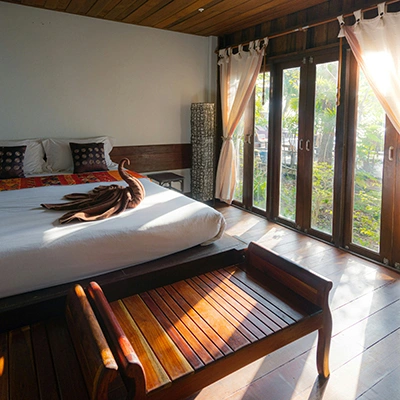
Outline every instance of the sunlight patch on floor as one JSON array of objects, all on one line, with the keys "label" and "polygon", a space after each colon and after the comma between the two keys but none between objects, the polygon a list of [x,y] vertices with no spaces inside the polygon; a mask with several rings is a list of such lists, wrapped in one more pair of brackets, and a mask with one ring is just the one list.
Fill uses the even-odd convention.
[{"label": "sunlight patch on floor", "polygon": [[266,246],[271,249],[281,243],[286,236],[287,236],[287,232],[279,228],[272,228],[272,229],[263,235],[258,239],[256,241],[257,243],[262,244],[264,243],[268,245]]},{"label": "sunlight patch on floor", "polygon": [[227,233],[232,236],[239,236],[239,237],[248,231],[252,229],[260,222],[259,218],[250,218],[245,221],[241,221],[232,225],[233,226],[229,226],[225,233]]}]

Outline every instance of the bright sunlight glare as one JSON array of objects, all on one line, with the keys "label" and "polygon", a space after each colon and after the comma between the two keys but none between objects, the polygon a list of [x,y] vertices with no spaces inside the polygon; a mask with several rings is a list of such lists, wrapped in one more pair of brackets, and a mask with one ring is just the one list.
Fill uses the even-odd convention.
[{"label": "bright sunlight glare", "polygon": [[393,59],[387,52],[381,51],[379,52],[370,52],[365,55],[365,64],[369,72],[374,78],[376,81],[378,86],[384,95],[388,93],[391,87],[391,75],[390,71],[393,71]]}]

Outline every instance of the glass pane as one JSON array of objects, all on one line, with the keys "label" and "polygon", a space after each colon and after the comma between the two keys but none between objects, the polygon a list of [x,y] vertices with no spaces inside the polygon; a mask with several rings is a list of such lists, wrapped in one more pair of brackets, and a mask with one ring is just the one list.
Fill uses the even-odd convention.
[{"label": "glass pane", "polygon": [[383,157],[385,125],[385,113],[366,80],[364,74],[360,71],[358,95],[358,107],[356,139],[355,180],[353,191],[354,200],[352,240],[355,244],[360,245],[374,251],[379,252],[380,242],[381,205],[382,191]]},{"label": "glass pane", "polygon": [[233,137],[236,153],[237,162],[236,169],[236,183],[234,197],[233,199],[239,202],[243,203],[243,170],[244,156],[243,158],[244,150],[244,120],[245,112],[234,132]]},{"label": "glass pane", "polygon": [[333,207],[334,158],[336,123],[336,95],[338,68],[338,61],[316,65],[316,72],[315,102],[314,113],[314,141],[313,164],[312,189],[311,227],[332,235]]},{"label": "glass pane", "polygon": [[253,206],[266,211],[266,197],[267,175],[268,137],[269,115],[269,101],[270,79],[270,73],[266,71],[265,75],[262,73],[258,75],[255,92],[255,115],[254,138],[254,155],[253,178]]},{"label": "glass pane", "polygon": [[290,220],[295,220],[296,210],[296,193],[297,171],[297,150],[298,132],[299,100],[300,76],[300,67],[286,69],[283,72],[282,107],[282,132],[281,155],[280,190],[279,215]]}]

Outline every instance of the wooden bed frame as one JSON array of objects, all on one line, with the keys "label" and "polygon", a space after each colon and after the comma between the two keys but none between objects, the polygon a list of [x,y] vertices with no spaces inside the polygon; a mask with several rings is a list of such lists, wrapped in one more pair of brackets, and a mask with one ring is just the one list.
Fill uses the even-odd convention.
[{"label": "wooden bed frame", "polygon": [[118,146],[114,147],[110,154],[111,159],[117,163],[124,158],[128,158],[130,161],[129,169],[139,172],[150,172],[159,171],[178,170],[191,168],[192,153],[191,144],[185,144],[167,144],[151,145],[129,146]]},{"label": "wooden bed frame", "polygon": [[[158,271],[158,277],[162,276],[162,270],[166,274],[174,274],[176,269],[195,268],[201,267],[202,259],[212,256],[222,262],[222,258],[231,261],[232,249],[241,249],[245,247],[242,242],[225,235],[221,239],[209,246],[204,247],[200,246],[183,251],[179,253],[156,260],[102,275],[96,278],[112,297],[121,294],[128,295],[131,288],[152,280],[152,274]],[[33,323],[62,313],[65,303],[66,295],[71,285],[70,283],[0,299],[0,333],[17,327]],[[128,158],[131,162],[129,169],[142,173],[169,170],[179,170],[191,168],[191,144],[187,143],[175,144],[141,145],[137,146],[115,146],[110,154],[111,159],[117,163],[123,158]],[[84,285],[90,282],[90,279],[79,281]]]},{"label": "wooden bed frame", "polygon": [[76,286],[69,294],[67,302],[67,320],[91,399],[106,399],[110,388],[119,376],[124,380],[126,391],[122,398],[133,399],[183,399],[215,381],[289,343],[314,331],[318,331],[317,368],[319,375],[326,379],[329,375],[329,353],[332,325],[328,296],[333,283],[268,250],[252,243],[245,252],[243,261],[225,268],[211,262],[203,273],[173,280],[161,287],[155,285],[149,290],[109,303],[98,284],[92,281],[87,290],[94,313],[81,286]]},{"label": "wooden bed frame", "polygon": [[[96,281],[103,287],[107,294],[108,298],[112,300],[154,287],[153,285],[161,285],[177,276],[188,276],[197,270],[199,274],[206,269],[209,262],[223,266],[237,261],[246,247],[244,243],[228,235],[224,234],[219,240],[207,246],[198,246],[152,261],[103,274],[95,277]],[[79,282],[82,286],[87,286],[94,277],[85,279],[0,299],[0,333],[12,329],[44,320],[64,313],[66,297],[72,285]]]}]

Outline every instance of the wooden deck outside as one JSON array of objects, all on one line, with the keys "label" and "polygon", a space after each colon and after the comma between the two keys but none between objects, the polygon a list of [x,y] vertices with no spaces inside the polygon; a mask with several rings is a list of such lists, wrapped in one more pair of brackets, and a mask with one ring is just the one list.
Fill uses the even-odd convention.
[{"label": "wooden deck outside", "polygon": [[[246,242],[254,241],[334,281],[330,302],[333,318],[333,337],[330,356],[331,376],[323,385],[318,381],[315,366],[317,333],[313,333],[241,369],[190,397],[191,400],[237,400],[242,399],[273,400],[307,400],[316,399],[333,400],[362,399],[394,400],[400,397],[400,281],[398,273],[355,256],[235,208],[217,205],[218,209],[225,215],[228,223],[228,233]],[[11,399],[17,399],[21,389],[31,388],[31,399],[61,399],[58,388],[50,384],[56,375],[66,399],[80,400],[88,397],[82,377],[74,373],[77,362],[64,319],[52,319],[6,333],[0,334],[0,399],[8,399],[7,388],[14,393]],[[188,281],[200,290],[204,280],[195,279]],[[136,298],[151,308],[151,298]],[[197,368],[196,363],[208,361],[191,359],[190,368]],[[166,293],[149,292],[150,297],[159,295],[166,299]],[[9,363],[4,363],[4,355],[9,351]],[[217,277],[213,274],[207,274],[211,282]],[[26,358],[22,364],[20,354],[25,354]],[[248,335],[246,340],[251,340],[252,336]],[[18,375],[18,379],[9,378]],[[4,384],[10,379],[10,385]],[[171,293],[175,292],[172,284]]]}]

